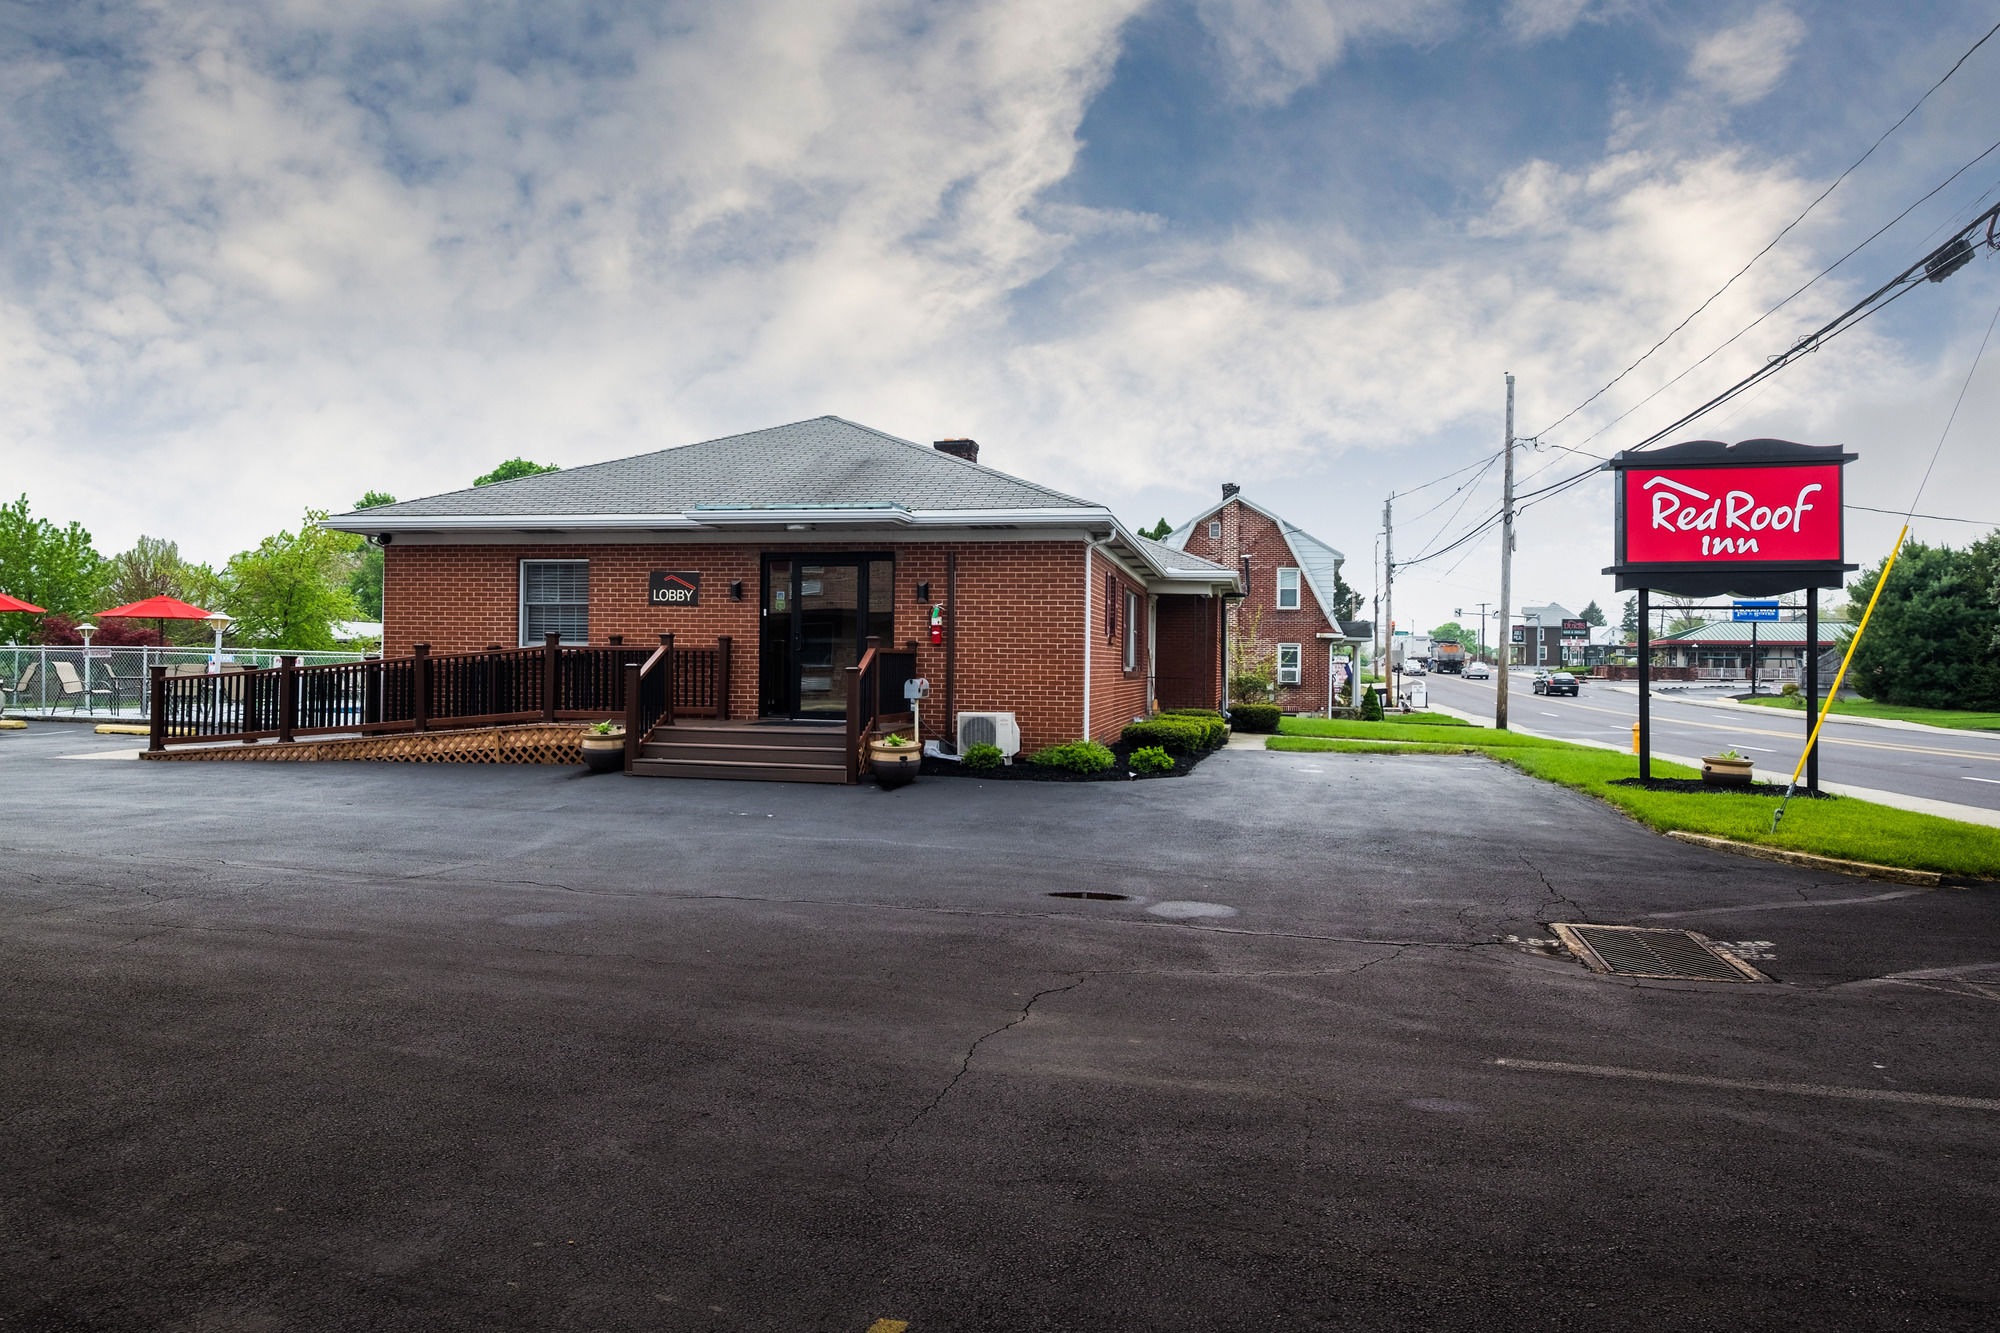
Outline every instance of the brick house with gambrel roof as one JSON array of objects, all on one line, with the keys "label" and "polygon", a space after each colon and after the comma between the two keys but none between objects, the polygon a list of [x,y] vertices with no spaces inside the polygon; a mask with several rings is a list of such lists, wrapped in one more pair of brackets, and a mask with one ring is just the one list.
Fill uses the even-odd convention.
[{"label": "brick house with gambrel roof", "polygon": [[[1343,554],[1274,512],[1244,497],[1234,483],[1225,483],[1220,503],[1184,523],[1166,538],[1167,545],[1239,572],[1246,583],[1243,598],[1227,609],[1229,641],[1236,641],[1238,624],[1254,624],[1257,647],[1272,664],[1278,705],[1287,712],[1325,712],[1330,702],[1350,702],[1355,696],[1351,662],[1373,631],[1368,622],[1341,622],[1337,598]],[[1329,690],[1329,676],[1340,670],[1335,682],[1338,699]]]}]

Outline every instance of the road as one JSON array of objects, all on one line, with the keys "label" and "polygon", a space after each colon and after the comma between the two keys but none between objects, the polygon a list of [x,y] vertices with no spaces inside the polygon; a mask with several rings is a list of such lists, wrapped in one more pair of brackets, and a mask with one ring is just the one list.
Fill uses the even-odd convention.
[{"label": "road", "polygon": [[[1821,734],[1821,781],[2000,812],[2000,736],[1969,732],[1914,731],[1844,723],[1836,713]],[[1695,757],[1731,747],[1754,759],[1760,778],[1787,781],[1802,751],[1807,723],[1804,713],[1774,710],[1753,712],[1700,706],[1656,691],[1651,708],[1655,753]],[[1543,697],[1531,693],[1532,673],[1516,671],[1510,681],[1510,720],[1516,727],[1557,738],[1629,745],[1638,703],[1636,692],[1585,679],[1578,697]],[[1434,702],[1491,721],[1496,693],[1496,683],[1434,674],[1423,678]]]},{"label": "road", "polygon": [[[771,1330],[860,1333],[888,1319],[919,1333],[1720,1328],[1987,1330],[1998,1326],[2000,934],[1991,886],[1931,891],[1744,859],[1660,838],[1597,802],[1484,759],[1221,752],[1183,780],[1079,785],[924,779],[902,790],[576,776],[572,770],[499,765],[167,764],[63,758],[130,744],[49,726],[0,738],[0,1330],[183,1331]],[[1683,926],[1732,943],[1775,984],[1659,982],[1600,976],[1538,944],[1551,920]]]}]

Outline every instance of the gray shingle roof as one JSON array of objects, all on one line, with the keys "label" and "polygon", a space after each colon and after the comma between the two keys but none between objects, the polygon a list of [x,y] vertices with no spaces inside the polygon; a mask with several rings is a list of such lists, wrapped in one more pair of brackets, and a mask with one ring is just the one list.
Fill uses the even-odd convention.
[{"label": "gray shingle roof", "polygon": [[[1656,636],[1650,641],[1653,646],[1676,644],[1750,644],[1754,627],[1759,644],[1804,643],[1806,639],[1806,626],[1803,620],[1760,623],[1725,621],[1711,622],[1692,630],[1674,635]],[[1820,626],[1820,642],[1827,645],[1837,642],[1837,625],[1823,619]]]},{"label": "gray shingle roof", "polygon": [[1213,573],[1223,580],[1234,577],[1233,572],[1224,566],[1160,542],[1136,536],[1135,540],[1160,568],[1170,573]]},{"label": "gray shingle roof", "polygon": [[783,426],[407,501],[366,511],[372,517],[513,517],[587,515],[680,515],[701,506],[894,505],[911,511],[1097,508],[1090,503],[838,417],[826,416]]},{"label": "gray shingle roof", "polygon": [[1238,492],[1207,509],[1171,532],[1165,539],[1166,543],[1177,549],[1184,546],[1196,524],[1215,514],[1233,499],[1266,516],[1279,527],[1322,611],[1332,623],[1335,619],[1336,604],[1332,591],[1339,586],[1339,573],[1345,555],[1295,524]]}]

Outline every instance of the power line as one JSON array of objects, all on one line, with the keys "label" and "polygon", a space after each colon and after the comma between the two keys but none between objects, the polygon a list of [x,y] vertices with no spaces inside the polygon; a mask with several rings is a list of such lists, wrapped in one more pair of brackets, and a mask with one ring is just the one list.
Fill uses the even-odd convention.
[{"label": "power line", "polygon": [[1781,310],[1946,187],[1980,161],[2000,149],[2000,141],[1996,141],[1975,158],[1966,163],[1932,190],[1908,206],[1900,213],[1732,336],[1586,437],[1581,443],[1586,444],[1608,431],[1719,354]]},{"label": "power line", "polygon": [[1721,296],[1745,273],[1770,251],[1857,169],[1941,87],[1949,80],[1968,59],[2000,30],[1997,24],[1966,51],[1940,79],[1934,84],[1858,158],[1815,198],[1765,246],[1694,310],[1643,354],[1603,386],[1538,435],[1559,426],[1606,392],[1655,353]]},{"label": "power line", "polygon": [[1980,520],[1958,517],[1890,510],[1861,505],[1849,504],[1847,508],[1888,515],[1908,519],[1919,519],[1950,522],[1987,527],[2000,528],[2000,520]]}]

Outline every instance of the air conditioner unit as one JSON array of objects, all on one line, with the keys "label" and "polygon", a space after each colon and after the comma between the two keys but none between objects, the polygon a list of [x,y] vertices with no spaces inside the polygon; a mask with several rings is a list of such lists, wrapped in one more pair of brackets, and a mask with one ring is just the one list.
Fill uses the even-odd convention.
[{"label": "air conditioner unit", "polygon": [[1018,754],[1021,745],[1020,734],[1015,714],[1008,712],[960,712],[957,719],[957,751],[962,756],[971,746],[983,744],[997,746],[1006,757],[1012,757]]}]

